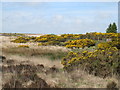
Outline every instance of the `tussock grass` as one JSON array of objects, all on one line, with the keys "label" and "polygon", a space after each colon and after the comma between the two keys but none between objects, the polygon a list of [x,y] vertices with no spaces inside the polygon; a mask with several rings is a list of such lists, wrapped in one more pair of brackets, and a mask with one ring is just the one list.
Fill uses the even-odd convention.
[{"label": "tussock grass", "polygon": [[7,48],[2,48],[3,53],[8,54],[16,55],[17,54],[21,56],[28,56],[26,57],[31,56],[38,56],[50,58],[51,60],[62,59],[66,54],[67,56],[68,51],[66,49],[66,51],[61,49],[57,49],[59,50],[53,48],[52,50],[51,47],[49,48],[50,47],[46,48],[41,48],[43,47],[37,48],[28,48],[20,47],[22,48],[14,47],[9,48],[11,47]]},{"label": "tussock grass", "polygon": [[90,75],[84,71],[79,69],[80,70],[75,70],[70,73],[67,73],[61,70],[61,71],[57,73],[53,73],[46,75],[43,73],[38,73],[38,76],[42,77],[49,85],[56,86],[63,88],[106,88],[107,84],[111,81],[115,81],[118,85],[118,83],[117,79],[113,78],[115,77],[109,78],[104,79],[99,77],[95,77],[94,75]]},{"label": "tussock grass", "polygon": [[[90,75],[86,72],[82,70],[79,68],[76,69],[70,72],[66,72],[61,68],[63,67],[59,68],[57,66],[58,64],[56,63],[56,64],[55,68],[60,71],[56,72],[51,71],[53,72],[50,71],[49,73],[50,68],[54,66],[52,64],[50,67],[50,64],[54,63],[55,61],[53,62],[46,62],[49,61],[51,60],[47,60],[43,59],[40,61],[37,62],[34,57],[30,59],[32,60],[30,61],[24,62],[27,64],[23,64],[23,61],[19,61],[19,63],[17,64],[19,68],[13,68],[14,70],[11,72],[9,72],[9,70],[11,66],[12,66],[13,66],[12,64],[10,65],[8,63],[8,67],[9,65],[10,67],[7,68],[8,70],[5,70],[4,74],[3,72],[3,78],[4,84],[10,80],[11,80],[12,76],[14,77],[13,81],[16,80],[18,80],[22,82],[24,75],[20,77],[19,76],[20,71],[19,74],[17,70],[17,69],[19,70],[23,70],[20,72],[24,72],[26,70],[31,72],[27,72],[29,73],[37,75],[38,77],[43,79],[46,83],[52,87],[67,88],[106,88],[108,84],[108,83],[114,81],[118,86],[118,81],[115,77],[109,78],[105,78],[105,79],[98,77],[93,76],[95,75]],[[43,63],[44,67],[41,72],[40,69],[40,68],[36,70],[37,69],[35,69],[40,62],[41,65],[41,61],[44,61],[44,64]],[[21,65],[25,67],[26,67],[26,65],[30,66],[32,68],[25,69],[25,68],[23,69],[18,69],[21,68],[22,67],[18,65]],[[31,63],[31,61],[35,61],[37,63]],[[44,65],[45,63],[49,64],[47,65]],[[22,59],[22,57],[20,58],[19,56],[19,59]],[[7,59],[9,60],[8,56]],[[17,58],[17,57],[18,56],[14,57]],[[17,61],[13,62],[16,63],[16,62]],[[58,62],[59,63],[58,61],[55,62]],[[6,67],[6,65],[4,66]]]}]

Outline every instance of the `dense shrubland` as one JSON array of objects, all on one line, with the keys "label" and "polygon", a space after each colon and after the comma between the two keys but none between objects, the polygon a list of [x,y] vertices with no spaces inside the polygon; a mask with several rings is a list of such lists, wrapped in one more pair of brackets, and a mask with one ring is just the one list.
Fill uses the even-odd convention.
[{"label": "dense shrubland", "polygon": [[18,37],[17,39],[11,41],[11,42],[20,43],[25,43],[29,41],[30,39],[26,37],[20,37],[22,36]]},{"label": "dense shrubland", "polygon": [[112,39],[113,40],[117,40],[118,36],[120,36],[120,34],[118,33],[99,33],[95,32],[93,33],[79,34],[63,34],[58,36],[58,35],[49,34],[40,36],[41,37],[19,37],[11,42],[20,43],[24,43],[32,41],[32,42],[36,42],[43,43],[40,45],[56,45],[63,46],[66,44],[64,43],[70,40],[75,40],[86,39],[90,39],[98,41],[102,41],[111,40]]},{"label": "dense shrubland", "polygon": [[27,37],[23,36],[22,38],[22,36],[18,36],[18,38],[16,38],[16,39],[11,41],[11,42],[18,43],[26,43],[31,41],[35,39],[35,37]]},{"label": "dense shrubland", "polygon": [[117,47],[115,48],[120,49],[120,42],[116,41],[111,41],[107,42],[103,42],[98,44],[98,48],[100,49],[104,49],[112,47]]},{"label": "dense shrubland", "polygon": [[94,74],[96,76],[104,77],[104,78],[108,76],[112,76],[113,74],[117,75],[120,74],[120,51],[115,47],[110,47],[102,49],[100,48],[99,50],[99,48],[93,51],[86,51],[78,52],[80,51],[76,52],[69,52],[67,56],[64,58],[63,59],[61,63],[64,65],[64,69],[68,71],[70,71],[75,68],[81,68],[90,73],[90,74]]},{"label": "dense shrubland", "polygon": [[[45,35],[38,37],[19,36],[14,40],[12,40],[12,42],[17,43],[22,43],[20,44],[14,44],[18,46],[16,47],[10,47],[2,48],[3,53],[7,55],[11,54],[12,55],[19,55],[20,57],[20,59],[25,56],[30,58],[31,57],[39,58],[40,60],[41,56],[43,61],[44,61],[43,57],[48,58],[48,60],[55,60],[60,62],[59,60],[61,60],[61,63],[63,65],[63,69],[58,70],[61,72],[54,74],[55,75],[54,77],[58,78],[61,80],[58,84],[58,86],[63,87],[76,87],[83,82],[87,86],[89,87],[89,84],[92,88],[93,86],[94,85],[98,85],[97,87],[101,87],[103,86],[99,86],[99,84],[95,83],[95,81],[97,82],[98,79],[93,79],[96,78],[100,78],[101,77],[106,79],[103,79],[103,83],[107,78],[111,77],[110,78],[114,75],[120,75],[120,41],[119,43],[120,38],[120,34],[118,33],[87,33],[85,34],[70,34],[54,35],[48,34],[50,35]],[[46,73],[46,78],[48,78],[48,72],[40,73],[44,75],[42,76],[45,77],[44,73],[45,75]],[[88,77],[89,76],[83,77],[87,74],[92,74],[92,75],[94,78]],[[29,74],[30,72],[30,77],[35,74],[32,73],[34,72],[28,71]],[[81,71],[83,71],[81,70],[86,71],[85,74],[82,75]],[[109,83],[107,87],[114,85],[114,84]],[[65,72],[65,77],[63,76],[64,74],[60,74],[64,72]],[[6,66],[5,69],[8,70],[12,68],[9,68],[9,67],[6,69]],[[87,84],[83,81],[86,80],[87,80]],[[91,82],[93,82],[91,81],[93,80],[94,84],[89,83]],[[19,78],[18,78],[19,81],[23,79]],[[30,70],[32,70],[31,66],[30,65]],[[20,76],[22,77],[25,75],[24,74]],[[100,77],[95,77],[93,75],[98,76]],[[35,59],[30,60],[33,61],[35,61]],[[52,77],[53,77],[53,73],[51,73]],[[65,81],[67,77],[68,81]],[[100,85],[105,85],[100,81],[102,84]],[[73,75],[70,73],[74,72]],[[10,85],[12,84],[10,80]],[[59,63],[55,64],[57,66],[58,64]],[[61,78],[62,75],[63,81]],[[33,42],[32,44],[29,43],[32,42]],[[33,44],[34,43],[36,43],[35,45]],[[15,71],[17,71],[16,68]],[[47,69],[43,70],[46,71],[46,70]],[[59,75],[59,77],[56,76]],[[66,50],[61,50],[64,49]],[[59,47],[60,45],[60,49]],[[79,81],[80,79],[80,83]],[[77,81],[77,85],[76,83]]]},{"label": "dense shrubland", "polygon": [[[83,69],[91,74],[95,74],[93,75],[104,77],[111,76],[114,74],[120,74],[120,69],[119,71],[120,65],[120,50],[119,52],[120,46],[120,41],[119,43],[120,37],[120,33],[101,33],[93,32],[95,33],[77,34],[69,34],[55,35],[51,34],[45,35],[38,37],[19,37],[11,42],[22,43],[24,43],[32,41],[33,42],[37,42],[38,44],[38,46],[47,46],[51,45],[54,46],[58,45],[59,46],[63,46],[69,48],[71,48],[71,50],[63,59],[61,63],[63,64],[65,70],[69,71],[72,69],[77,68],[79,67]],[[95,46],[95,48],[91,50],[86,50],[83,48],[87,47],[90,48],[91,46]],[[78,48],[77,52],[76,50],[75,52],[73,48]],[[82,49],[79,49],[80,48]]]},{"label": "dense shrubland", "polygon": [[65,46],[69,48],[74,48],[72,47],[77,48],[82,48],[86,47],[95,46],[95,41],[90,39],[80,39],[78,40],[72,40],[65,42]]}]

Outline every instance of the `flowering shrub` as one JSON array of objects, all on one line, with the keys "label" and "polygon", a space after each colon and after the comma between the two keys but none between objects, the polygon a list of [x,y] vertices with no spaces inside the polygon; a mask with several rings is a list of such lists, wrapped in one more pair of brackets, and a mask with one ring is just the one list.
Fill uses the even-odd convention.
[{"label": "flowering shrub", "polygon": [[[57,35],[49,34],[38,37],[24,37],[26,36],[22,37],[19,37],[11,42],[20,43],[25,43],[30,41],[39,42],[45,43],[48,42],[47,44],[50,45],[60,45],[64,46],[64,41],[65,43],[67,42],[75,40],[72,44],[69,44],[69,43],[65,46],[71,48],[75,47],[80,48],[84,47],[83,48],[85,47],[83,46],[91,47],[89,46],[94,45],[94,42],[90,41],[93,40],[98,40],[96,41],[102,40],[106,41],[108,39],[112,40],[113,41],[114,41],[118,38],[120,38],[120,33],[100,33],[94,32],[94,33],[78,34],[67,34]],[[81,42],[81,43],[80,44],[77,42]],[[82,41],[84,41],[83,42],[82,44]],[[75,44],[77,43],[78,45]],[[82,40],[80,39],[84,39]],[[87,41],[89,42],[86,42]],[[91,42],[93,43],[90,43]]]},{"label": "flowering shrub", "polygon": [[47,46],[47,43],[39,43],[38,46]]},{"label": "flowering shrub", "polygon": [[112,47],[115,47],[119,49],[120,49],[120,40],[116,41],[111,41],[107,43]]},{"label": "flowering shrub", "polygon": [[92,33],[86,33],[85,36],[86,37],[90,39],[97,40],[105,40],[110,38],[114,38],[114,39],[118,38],[118,35],[120,38],[120,34],[119,36],[120,33],[103,33],[94,32]]},{"label": "flowering shrub", "polygon": [[18,47],[30,48],[29,47],[28,45],[20,45]]},{"label": "flowering shrub", "polygon": [[106,49],[111,47],[111,45],[107,43],[99,43],[98,45],[98,49]]},{"label": "flowering shrub", "polygon": [[45,42],[52,41],[58,36],[56,35],[51,35],[47,34],[49,35],[44,35],[39,37],[35,37],[37,38],[33,41],[40,42]]},{"label": "flowering shrub", "polygon": [[120,41],[110,41],[108,42],[100,43],[96,46],[98,46],[98,49],[106,49],[112,47],[117,47],[115,48],[120,49]]},{"label": "flowering shrub", "polygon": [[95,41],[94,41],[90,39],[80,39],[78,40],[72,40],[65,42],[66,47],[71,48],[75,47],[76,48],[82,48],[86,47],[95,46]]},{"label": "flowering shrub", "polygon": [[23,37],[19,37],[16,39],[11,41],[11,42],[18,43],[25,43],[29,41],[31,39],[29,38]]},{"label": "flowering shrub", "polygon": [[63,58],[63,61],[62,59],[61,64],[63,64],[65,70],[70,71],[75,68],[79,68],[78,67],[82,68],[87,71],[91,74],[93,74],[97,76],[105,77],[110,76],[114,73],[114,74],[118,73],[120,64],[120,55],[119,57],[120,52],[117,51],[119,50],[115,47],[112,47],[108,48],[104,50],[99,49],[89,52],[91,51],[75,52],[69,52],[67,56]]}]

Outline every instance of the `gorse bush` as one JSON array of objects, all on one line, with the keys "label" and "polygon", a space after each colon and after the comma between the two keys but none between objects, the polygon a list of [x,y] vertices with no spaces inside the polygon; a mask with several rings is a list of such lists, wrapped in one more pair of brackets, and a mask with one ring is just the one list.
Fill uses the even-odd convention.
[{"label": "gorse bush", "polygon": [[91,52],[90,51],[76,52],[69,52],[68,55],[66,55],[61,62],[63,65],[65,70],[70,71],[75,68],[79,68],[77,67],[83,68],[83,69],[91,74],[93,74],[97,76],[105,77],[110,76],[113,74],[117,74],[119,70],[120,63],[119,59],[120,61],[120,55],[119,57],[120,52],[117,51],[119,50],[115,47],[111,47],[104,50],[100,50],[102,49],[95,50]]},{"label": "gorse bush", "polygon": [[113,41],[107,42],[111,47],[115,47],[119,49],[120,49],[120,38],[118,39]]},{"label": "gorse bush", "polygon": [[115,48],[120,49],[120,42],[117,40],[115,41],[103,42],[98,44],[98,46],[97,44],[98,49],[106,49],[112,47],[117,47]]},{"label": "gorse bush", "polygon": [[37,45],[39,46],[43,46],[54,45],[62,45],[60,43],[64,41],[60,36],[54,35],[44,35],[39,37],[38,37],[33,41],[38,42],[39,42],[41,43]]},{"label": "gorse bush", "polygon": [[29,46],[27,45],[20,45],[17,47],[29,48]]},{"label": "gorse bush", "polygon": [[47,43],[38,43],[38,46],[47,46]]},{"label": "gorse bush", "polygon": [[31,39],[27,37],[19,37],[16,39],[11,41],[11,42],[18,43],[25,43],[29,41]]},{"label": "gorse bush", "polygon": [[103,43],[104,42],[100,43],[97,45],[98,49],[103,49],[103,50],[111,47],[111,45],[105,42]]},{"label": "gorse bush", "polygon": [[[39,37],[18,37],[17,39],[13,40],[13,42],[18,43],[24,43],[28,42],[32,40],[34,42],[39,42],[44,43],[49,42],[46,44],[51,45],[60,45],[64,46],[64,44],[63,43],[68,41],[71,40],[75,40],[86,39],[99,40],[97,41],[101,40],[106,41],[108,39],[116,40],[119,36],[120,38],[120,33],[99,33],[95,32],[93,33],[79,34],[69,34],[55,35],[51,34],[43,35]],[[73,44],[72,48],[74,46]],[[69,48],[69,45],[68,46]]]},{"label": "gorse bush", "polygon": [[86,47],[95,46],[95,41],[90,39],[81,39],[77,40],[72,40],[65,42],[66,47],[71,48],[75,47],[76,48],[82,48]]},{"label": "gorse bush", "polygon": [[38,37],[36,37],[35,41],[38,42],[44,42],[53,41],[57,40],[55,39],[59,37],[56,35],[51,35],[47,34],[49,35],[45,35]]}]

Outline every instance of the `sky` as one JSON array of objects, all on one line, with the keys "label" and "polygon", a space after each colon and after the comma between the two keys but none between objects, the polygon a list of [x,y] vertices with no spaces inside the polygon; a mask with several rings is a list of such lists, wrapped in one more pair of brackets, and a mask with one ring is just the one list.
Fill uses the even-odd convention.
[{"label": "sky", "polygon": [[71,33],[82,34],[88,32],[102,32],[104,33],[109,24],[115,22],[117,25],[118,23],[118,3],[116,2],[2,2],[2,32],[11,33],[32,33],[51,34],[60,34]]}]

